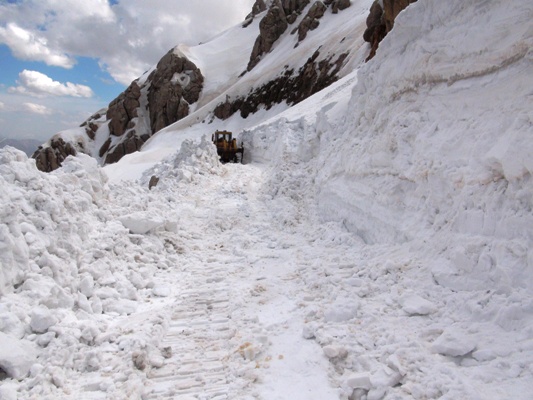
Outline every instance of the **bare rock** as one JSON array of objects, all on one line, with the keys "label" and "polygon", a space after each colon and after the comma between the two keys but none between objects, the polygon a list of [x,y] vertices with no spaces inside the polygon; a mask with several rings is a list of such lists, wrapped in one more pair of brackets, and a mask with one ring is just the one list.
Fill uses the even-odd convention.
[{"label": "bare rock", "polygon": [[280,0],[275,0],[272,4],[268,11],[259,24],[260,33],[254,45],[247,69],[249,71],[253,69],[259,62],[263,54],[267,53],[271,50],[273,45],[286,30],[288,26],[286,15]]},{"label": "bare rock", "polygon": [[137,116],[137,109],[140,105],[139,99],[141,94],[140,88],[135,80],[121,95],[110,103],[106,115],[107,120],[109,120],[109,130],[111,135],[118,136],[122,136],[126,131],[128,124],[133,118]]},{"label": "bare rock", "polygon": [[158,177],[154,175],[150,178],[149,185],[149,190],[151,190],[151,188],[157,186],[157,185],[159,181],[159,177]]},{"label": "bare rock", "polygon": [[136,351],[132,353],[132,360],[133,364],[137,369],[142,371],[145,370],[148,364],[147,360],[147,356],[145,352],[141,351]]},{"label": "bare rock", "polygon": [[337,15],[338,11],[343,10],[351,6],[351,1],[349,0],[334,0],[332,3],[332,13]]},{"label": "bare rock", "polygon": [[371,7],[366,23],[367,27],[363,36],[364,40],[370,43],[371,47],[370,53],[366,60],[367,61],[373,58],[381,41],[392,29],[394,25],[394,22],[398,14],[412,3],[416,2],[418,0],[383,0],[383,7],[381,6],[380,1],[376,0]]},{"label": "bare rock", "polygon": [[156,69],[149,77],[150,86],[148,94],[148,101],[150,109],[150,126],[153,134],[165,127],[183,118],[189,114],[189,106],[197,101],[203,88],[204,77],[199,69],[196,65],[185,57],[178,55],[172,48],[159,62]]},{"label": "bare rock", "polygon": [[262,86],[254,89],[247,96],[234,98],[226,97],[226,100],[215,107],[214,114],[218,119],[226,119],[238,111],[244,119],[261,108],[270,109],[273,105],[285,102],[290,105],[296,104],[330,85],[338,79],[338,74],[346,58],[347,54],[320,59],[320,53],[318,49],[297,72],[291,69],[287,69],[276,78]]},{"label": "bare rock", "polygon": [[38,169],[44,172],[50,172],[60,167],[63,161],[70,155],[75,156],[77,153],[74,147],[71,143],[65,141],[60,137],[51,138],[50,145],[45,147],[41,146],[39,148],[32,156],[36,161],[36,165]]},{"label": "bare rock", "polygon": [[138,136],[137,137],[135,130],[132,130],[127,134],[126,139],[115,145],[108,150],[107,155],[105,159],[105,164],[110,164],[118,162],[124,155],[132,153],[139,150],[145,142]]},{"label": "bare rock", "polygon": [[245,28],[250,25],[254,18],[259,14],[267,10],[267,6],[264,0],[256,0],[253,6],[252,5],[252,10],[250,14],[248,14],[243,25],[244,29]]},{"label": "bare rock", "polygon": [[307,35],[308,31],[316,29],[319,25],[319,19],[323,17],[328,7],[321,1],[316,1],[309,10],[307,14],[301,22],[298,27],[298,36],[299,42],[303,41]]},{"label": "bare rock", "polygon": [[383,18],[386,28],[387,33],[391,31],[394,25],[394,22],[399,13],[406,8],[412,3],[416,2],[418,0],[383,0]]}]

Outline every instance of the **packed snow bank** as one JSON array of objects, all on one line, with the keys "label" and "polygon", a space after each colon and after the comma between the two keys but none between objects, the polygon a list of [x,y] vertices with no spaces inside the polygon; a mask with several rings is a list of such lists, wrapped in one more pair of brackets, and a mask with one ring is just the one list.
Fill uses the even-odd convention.
[{"label": "packed snow bank", "polygon": [[[530,294],[533,287],[533,143],[530,136],[533,129],[533,30],[528,22],[533,15],[533,5],[526,0],[503,3],[498,1],[444,2],[429,0],[416,2],[398,17],[395,27],[380,46],[376,57],[358,71],[357,80],[350,76],[277,117],[244,133],[248,160],[272,166],[271,193],[275,196],[291,196],[296,201],[316,204],[321,221],[337,221],[361,240],[360,260],[345,261],[359,271],[352,276],[338,272],[337,286],[357,286],[347,289],[355,302],[366,299],[357,315],[359,332],[352,332],[349,324],[324,314],[329,327],[318,318],[303,334],[320,342],[328,355],[333,340],[337,350],[347,345],[348,358],[331,357],[336,371],[353,371],[355,375],[338,373],[344,389],[354,396],[385,397],[385,393],[431,399],[444,395],[466,398],[495,398],[521,396],[531,390],[523,356],[524,344],[533,341],[533,311]],[[425,366],[440,361],[435,355],[455,360],[461,367],[461,373],[448,371],[454,383],[446,381],[444,368],[438,367],[423,375],[411,367],[422,361]],[[386,317],[393,302],[392,308],[410,316],[409,333],[417,338],[411,346],[390,332],[397,323],[395,311]],[[493,369],[504,359],[526,375],[508,373],[500,377]],[[379,292],[382,278],[393,293]],[[374,352],[373,344],[392,348]],[[389,323],[391,330],[379,331]]]},{"label": "packed snow bank", "polygon": [[[532,206],[533,143],[530,139],[533,128],[533,91],[533,30],[527,20],[533,13],[533,7],[529,1],[514,1],[510,5],[495,1],[462,2],[458,0],[444,3],[435,1],[417,2],[399,17],[392,35],[384,40],[375,59],[360,70],[350,105],[353,114],[340,129],[333,129],[327,138],[317,182],[321,188],[319,202],[324,218],[341,220],[368,243],[395,243],[434,236],[434,255],[440,255],[432,268],[436,281],[455,289],[471,287],[509,291],[512,287],[533,288],[533,257],[531,253],[533,217]],[[468,26],[477,26],[476,33],[464,34]]]},{"label": "packed snow bank", "polygon": [[[530,139],[533,123],[532,101],[533,97],[533,31],[525,16],[533,16],[533,7],[528,1],[516,1],[509,5],[494,1],[463,2],[458,0],[444,4],[434,1],[417,2],[400,16],[394,30],[382,43],[376,57],[357,72],[357,82],[351,75],[285,113],[244,134],[249,160],[253,162],[268,162],[280,168],[291,163],[310,163],[317,175],[312,180],[316,188],[320,214],[324,220],[340,221],[367,244],[398,244],[431,238],[435,241],[428,249],[436,257],[432,269],[435,280],[451,288],[489,288],[507,293],[512,287],[533,288],[533,255],[530,250],[533,239],[533,200],[532,177],[533,143]],[[353,86],[350,102],[346,104],[346,84]],[[480,28],[465,38],[465,30],[474,25]]]}]

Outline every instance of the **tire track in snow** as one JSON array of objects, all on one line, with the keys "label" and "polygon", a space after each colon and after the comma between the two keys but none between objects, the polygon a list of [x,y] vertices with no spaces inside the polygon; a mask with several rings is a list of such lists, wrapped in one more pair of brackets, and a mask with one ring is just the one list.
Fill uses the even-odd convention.
[{"label": "tire track in snow", "polygon": [[[294,256],[296,242],[291,239],[294,232],[285,231],[270,197],[264,193],[263,170],[253,166],[228,165],[228,174],[210,178],[197,187],[202,193],[191,190],[183,200],[192,203],[193,207],[183,207],[187,214],[182,216],[193,229],[185,246],[194,250],[194,261],[187,263],[183,275],[176,277],[186,289],[179,292],[174,301],[166,334],[158,346],[167,357],[162,367],[149,371],[145,385],[145,399],[263,399],[284,398],[290,394],[293,399],[335,398],[327,377],[327,363],[323,358],[320,346],[312,341],[303,341],[301,336],[305,316],[298,311],[300,295],[297,288],[303,283],[296,270],[296,263],[286,262]],[[317,371],[323,371],[323,376],[317,376]]]}]

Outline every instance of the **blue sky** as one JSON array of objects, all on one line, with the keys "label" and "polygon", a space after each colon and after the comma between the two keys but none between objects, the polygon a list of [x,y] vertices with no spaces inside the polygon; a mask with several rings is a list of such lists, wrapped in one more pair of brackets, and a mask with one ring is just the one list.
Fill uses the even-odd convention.
[{"label": "blue sky", "polygon": [[254,0],[78,0],[0,0],[0,138],[28,139],[33,138],[43,142],[59,131],[78,126],[93,113],[104,107],[124,90],[130,82],[156,63],[171,48],[180,43],[193,45],[206,40],[223,30],[242,21],[251,9]]}]

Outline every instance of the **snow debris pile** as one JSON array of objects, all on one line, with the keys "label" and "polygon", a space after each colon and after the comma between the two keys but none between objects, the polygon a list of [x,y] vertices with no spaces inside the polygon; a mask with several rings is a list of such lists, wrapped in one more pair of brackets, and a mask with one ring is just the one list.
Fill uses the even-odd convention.
[{"label": "snow debris pile", "polygon": [[[168,213],[169,200],[150,197],[149,191],[138,186],[108,186],[107,178],[91,157],[82,155],[67,158],[62,168],[48,175],[38,171],[34,161],[13,147],[0,150],[0,263],[0,369],[13,379],[0,387],[0,398],[8,398],[14,391],[27,391],[36,396],[65,396],[70,390],[64,384],[74,374],[87,373],[86,378],[77,384],[87,385],[86,390],[100,390],[111,393],[120,385],[122,393],[137,385],[136,369],[124,376],[124,368],[136,350],[150,355],[151,341],[162,333],[163,313],[154,312],[137,326],[135,332],[122,325],[117,318],[135,313],[148,300],[168,296],[169,288],[154,281],[156,272],[167,270],[177,264],[175,239],[164,237],[177,231],[177,219]],[[156,234],[139,235],[145,214],[158,215],[160,225],[151,228]],[[91,384],[91,373],[105,369],[108,379],[95,378]],[[151,352],[156,363],[158,349]]]},{"label": "snow debris pile", "polygon": [[0,228],[2,249],[0,256],[2,267],[0,282],[0,294],[8,293],[21,284],[28,274],[42,271],[62,286],[65,276],[74,272],[75,265],[60,265],[59,260],[71,257],[74,250],[82,247],[88,233],[80,222],[86,217],[90,218],[95,208],[106,195],[106,178],[97,167],[95,160],[90,157],[69,158],[61,172],[47,176],[36,171],[34,162],[22,153],[12,148],[7,148],[0,155],[0,181],[3,189],[0,194],[1,210]]},{"label": "snow debris pile", "polygon": [[201,175],[210,174],[220,174],[221,166],[217,152],[216,146],[204,135],[199,143],[189,139],[184,140],[181,144],[179,151],[163,160],[159,163],[144,172],[141,179],[141,183],[148,186],[152,176],[159,178],[158,187],[167,188],[172,185],[165,184],[169,180],[174,184],[177,180],[186,183],[197,183],[197,177]]}]

